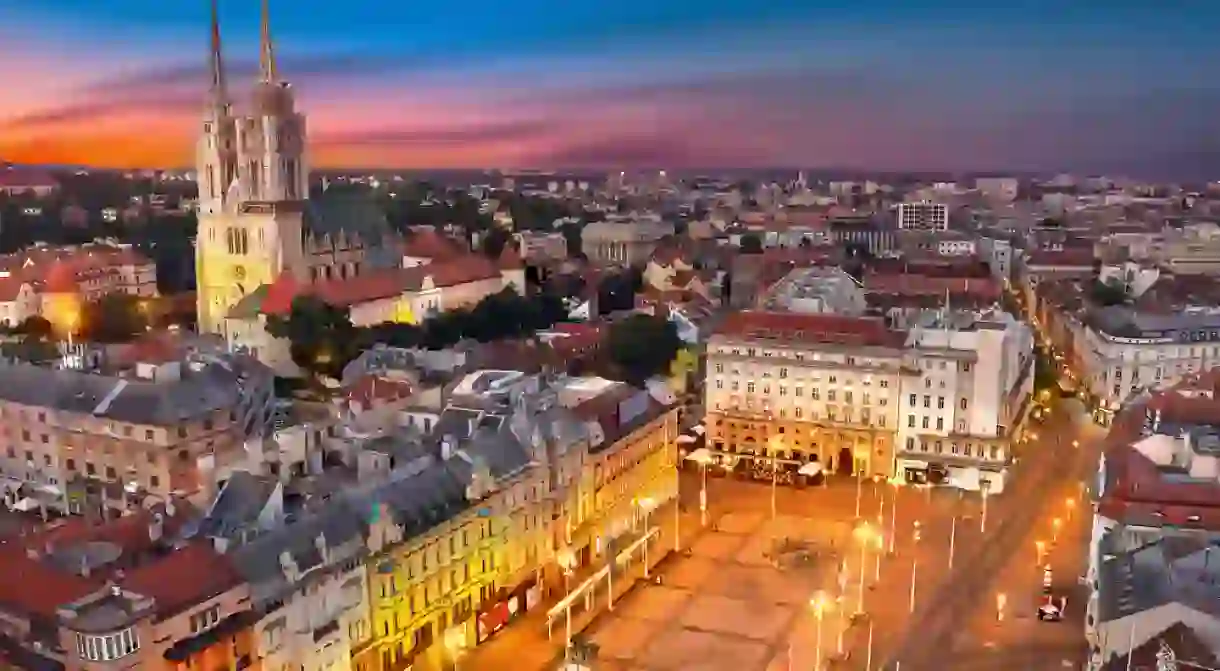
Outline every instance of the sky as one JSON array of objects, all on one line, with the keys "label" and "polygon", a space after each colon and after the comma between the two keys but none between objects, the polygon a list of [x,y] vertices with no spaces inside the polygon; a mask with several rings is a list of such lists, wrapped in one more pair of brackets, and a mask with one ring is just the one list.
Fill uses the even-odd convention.
[{"label": "sky", "polygon": [[[1149,177],[1220,178],[1220,44],[1212,28],[1220,23],[1220,2],[1209,0],[966,3],[943,0],[824,2],[817,0],[644,0],[403,2],[380,0],[270,0],[281,75],[293,84],[309,125],[311,161],[317,167],[420,168],[603,168],[788,167],[890,170],[1107,172]],[[7,0],[0,5],[0,157],[15,162],[127,167],[191,166],[207,80],[210,0]],[[219,0],[230,90],[240,106],[253,86],[259,27],[259,0]]]}]

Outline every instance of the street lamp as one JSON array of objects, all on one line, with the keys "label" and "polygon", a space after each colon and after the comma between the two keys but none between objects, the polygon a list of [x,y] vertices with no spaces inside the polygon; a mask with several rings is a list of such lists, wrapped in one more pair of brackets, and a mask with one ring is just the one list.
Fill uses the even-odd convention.
[{"label": "street lamp", "polygon": [[1057,542],[1058,540],[1059,532],[1062,524],[1062,520],[1057,517],[1052,520],[1053,531],[1052,542]]},{"label": "street lamp", "polygon": [[707,517],[707,466],[714,462],[714,457],[708,448],[699,448],[687,455],[686,459],[695,463],[699,464],[701,473],[701,483],[699,507],[700,507],[700,518],[701,526],[706,527],[708,522]]},{"label": "street lamp", "polygon": [[913,536],[912,563],[910,587],[910,602],[909,609],[910,613],[914,613],[916,600],[916,589],[917,559],[918,553],[917,546],[921,538],[921,524],[918,520],[913,523]]},{"label": "street lamp", "polygon": [[888,539],[889,537],[888,554],[892,555],[895,551],[896,527],[896,520],[899,496],[898,494],[899,486],[904,483],[901,478],[894,476],[888,481],[892,488],[892,501]]},{"label": "street lamp", "polygon": [[813,611],[817,624],[815,644],[815,671],[820,671],[822,666],[823,656],[822,650],[823,630],[822,624],[824,612],[831,607],[831,602],[824,591],[818,590],[810,601],[810,605]]},{"label": "street lamp", "polygon": [[867,550],[869,545],[879,541],[880,537],[874,529],[866,523],[862,523],[854,530],[853,534],[860,546],[860,558],[857,607],[853,617],[857,618],[864,615],[864,588],[865,568],[867,561]]},{"label": "street lamp", "polygon": [[1036,565],[1041,566],[1043,557],[1045,553],[1046,547],[1045,541],[1040,540],[1035,541],[1036,555]]},{"label": "street lamp", "polygon": [[858,519],[861,515],[862,493],[863,471],[863,465],[870,455],[863,450],[857,450],[853,452],[853,468],[856,473],[856,484],[855,517]]}]

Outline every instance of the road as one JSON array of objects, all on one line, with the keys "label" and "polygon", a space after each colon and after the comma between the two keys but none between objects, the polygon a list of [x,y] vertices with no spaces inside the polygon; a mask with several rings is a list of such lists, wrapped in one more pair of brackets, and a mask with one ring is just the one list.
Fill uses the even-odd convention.
[{"label": "road", "polygon": [[[1070,580],[1079,574],[1079,557],[1064,548],[1079,540],[1073,526],[1067,523],[1067,497],[1080,498],[1080,481],[1095,467],[1101,445],[1100,434],[1085,423],[1075,402],[1061,403],[1039,431],[1041,438],[1028,447],[1012,473],[1011,488],[992,502],[988,529],[981,540],[960,548],[953,569],[939,573],[940,580],[910,618],[906,632],[892,639],[899,643],[878,657],[889,662],[881,668],[915,671],[926,669],[999,669],[1004,660],[993,652],[971,654],[969,649],[981,631],[991,631],[987,622],[996,620],[995,595],[1001,591],[1009,595],[1010,608],[1028,608],[1030,583],[1036,591],[1042,576],[1034,564],[1037,540],[1048,542],[1048,561],[1064,561],[1059,580]],[[1017,669],[1058,668],[1065,651],[1047,661],[1047,651],[1035,651],[1036,646],[1024,644],[1008,647]],[[1052,519],[1060,518],[1060,541],[1050,548]],[[1082,501],[1072,519],[1081,524],[1088,511]],[[1081,629],[1068,622],[1047,626],[1074,629],[1078,639]],[[1012,639],[1019,627],[1004,627],[1001,632]],[[960,640],[966,648],[959,657],[951,652]],[[1040,666],[1028,666],[1030,655],[1040,659]],[[983,648],[992,639],[982,636]],[[1071,445],[1074,440],[1081,441],[1078,449]],[[993,641],[993,649],[1005,650]],[[971,656],[986,657],[972,662]]]}]

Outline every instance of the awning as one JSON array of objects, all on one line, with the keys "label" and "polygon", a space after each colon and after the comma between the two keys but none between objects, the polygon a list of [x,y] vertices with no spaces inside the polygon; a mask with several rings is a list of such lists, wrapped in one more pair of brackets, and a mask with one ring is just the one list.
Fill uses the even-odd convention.
[{"label": "awning", "polygon": [[799,475],[810,476],[815,476],[819,474],[823,471],[822,465],[818,462],[809,462],[800,467],[797,472]]}]

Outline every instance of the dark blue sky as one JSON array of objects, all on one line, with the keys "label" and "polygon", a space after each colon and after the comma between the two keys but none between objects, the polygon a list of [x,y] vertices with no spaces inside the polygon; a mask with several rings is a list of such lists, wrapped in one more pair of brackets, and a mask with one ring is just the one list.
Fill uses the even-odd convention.
[{"label": "dark blue sky", "polygon": [[[1211,28],[1220,24],[1220,2],[1042,2],[976,4],[930,1],[873,3],[692,1],[392,3],[372,0],[271,0],[283,74],[295,84],[310,118],[315,160],[320,164],[400,166],[585,165],[831,165],[886,169],[1061,169],[1220,176],[1220,44]],[[8,1],[0,9],[0,71],[10,93],[0,100],[0,155],[10,159],[121,165],[188,164],[202,93],[208,29],[206,0]],[[258,0],[221,0],[222,29],[237,94],[247,86],[258,33]]]}]

